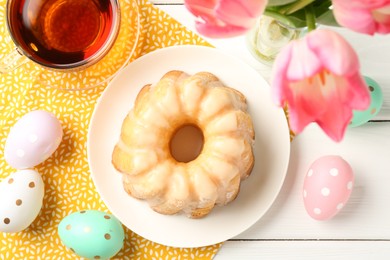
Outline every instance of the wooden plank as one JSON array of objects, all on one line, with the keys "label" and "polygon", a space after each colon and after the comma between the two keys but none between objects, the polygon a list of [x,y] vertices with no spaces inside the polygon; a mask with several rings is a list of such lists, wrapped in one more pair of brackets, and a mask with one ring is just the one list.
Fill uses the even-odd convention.
[{"label": "wooden plank", "polygon": [[390,241],[226,241],[214,259],[216,260],[241,259],[249,260],[253,259],[282,260],[310,260],[314,259],[318,260],[363,259],[387,260],[390,259]]}]

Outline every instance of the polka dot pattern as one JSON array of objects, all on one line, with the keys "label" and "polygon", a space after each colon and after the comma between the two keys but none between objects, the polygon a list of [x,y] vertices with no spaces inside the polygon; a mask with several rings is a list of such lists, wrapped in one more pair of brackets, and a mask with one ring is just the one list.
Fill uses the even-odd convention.
[{"label": "polka dot pattern", "polygon": [[321,189],[321,194],[325,197],[329,196],[330,192],[330,189],[326,187],[325,187]]},{"label": "polka dot pattern", "polygon": [[331,174],[329,175],[336,177],[339,173],[337,168],[334,168],[330,169],[329,173]]},{"label": "polka dot pattern", "polygon": [[344,204],[343,203],[339,203],[336,208],[338,209],[336,210],[341,210],[343,208]]},{"label": "polka dot pattern", "polygon": [[28,140],[32,143],[34,143],[38,140],[38,136],[34,134],[31,134],[28,139],[30,139]]},{"label": "polka dot pattern", "polygon": [[[5,141],[10,129],[23,115],[32,110],[42,109],[53,113],[61,122],[64,132],[64,137],[59,147],[53,155],[35,168],[41,173],[45,186],[45,193],[42,210],[31,226],[22,232],[14,234],[0,233],[0,259],[80,259],[69,249],[62,245],[57,230],[58,225],[63,218],[73,212],[86,209],[93,209],[109,212],[100,198],[91,179],[88,164],[86,146],[88,125],[97,100],[106,86],[105,84],[92,89],[81,91],[67,91],[44,87],[40,83],[43,76],[33,63],[28,63],[11,73],[0,76],[0,84],[2,88],[0,95],[0,139],[1,149],[4,149]],[[164,13],[150,4],[145,0],[139,0],[141,30],[139,40],[132,57],[134,59],[154,50],[168,46],[187,44],[209,45],[205,41],[191,32]],[[222,244],[199,248],[173,248],[154,243],[137,235],[126,228],[125,245],[114,259],[212,259]],[[4,15],[0,14],[0,60],[15,47],[8,36]],[[65,77],[62,82],[65,87],[74,84],[78,86],[86,82],[85,78],[89,78],[91,82],[100,80],[101,74],[94,77],[93,73],[88,72],[92,74],[78,76],[75,81]],[[4,178],[14,171],[4,160],[1,155],[0,160],[0,180]],[[0,0],[0,13],[5,14],[6,0]],[[107,73],[115,69],[115,64],[100,68]],[[123,56],[119,50],[111,54],[119,59]],[[13,220],[7,219],[0,219],[4,224]],[[29,187],[34,188],[35,184],[30,182]],[[30,136],[30,141],[34,143],[35,138]],[[120,0],[122,7],[124,2],[129,0]],[[123,15],[131,15],[124,10]],[[13,184],[11,178],[7,184]],[[94,259],[100,259],[97,254]]]},{"label": "polka dot pattern", "polygon": [[317,208],[313,208],[315,209],[313,210],[314,214],[319,215],[322,213],[321,209]]},{"label": "polka dot pattern", "polygon": [[[0,183],[0,220],[6,220],[4,221],[0,221],[0,233],[5,232],[16,233],[21,231],[30,225],[37,217],[42,206],[42,202],[44,195],[44,183],[39,173],[30,169],[23,170],[19,170],[12,173]],[[29,188],[29,183],[34,183],[34,188]],[[12,179],[11,185],[8,180]]]},{"label": "polka dot pattern", "polygon": [[306,175],[303,188],[303,199],[306,210],[310,216],[317,220],[326,220],[331,218],[337,214],[342,209],[349,198],[351,193],[354,178],[352,169],[347,162],[338,156],[325,156],[316,160],[310,167]]}]

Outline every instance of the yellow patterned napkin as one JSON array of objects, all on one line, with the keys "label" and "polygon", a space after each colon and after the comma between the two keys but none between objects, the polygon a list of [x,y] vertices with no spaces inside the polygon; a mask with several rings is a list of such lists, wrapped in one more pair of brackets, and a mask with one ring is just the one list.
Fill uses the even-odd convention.
[{"label": "yellow patterned napkin", "polygon": [[[62,124],[64,132],[64,137],[57,151],[48,160],[34,168],[42,175],[45,185],[45,194],[42,210],[31,226],[22,232],[10,234],[0,232],[0,259],[77,259],[76,255],[62,245],[57,232],[57,227],[60,221],[72,212],[87,209],[94,209],[104,211],[108,211],[96,190],[91,178],[87,160],[86,140],[89,122],[95,105],[105,86],[101,86],[90,90],[72,92],[43,87],[34,80],[34,65],[29,63],[11,73],[0,76],[0,126],[2,130],[0,134],[0,152],[2,156],[6,139],[12,125],[25,114],[30,111],[40,109],[52,112],[58,117]],[[193,44],[208,45],[204,40],[187,30],[177,22],[145,0],[139,0],[142,28],[139,42],[132,60],[154,50],[173,45]],[[211,259],[217,252],[221,244],[207,247],[190,249],[166,247],[147,240],[126,229],[125,247],[116,255],[115,259]],[[9,39],[5,21],[5,10],[6,0],[0,0],[0,59],[14,47]],[[16,170],[8,165],[1,155],[0,160],[0,181]]]}]

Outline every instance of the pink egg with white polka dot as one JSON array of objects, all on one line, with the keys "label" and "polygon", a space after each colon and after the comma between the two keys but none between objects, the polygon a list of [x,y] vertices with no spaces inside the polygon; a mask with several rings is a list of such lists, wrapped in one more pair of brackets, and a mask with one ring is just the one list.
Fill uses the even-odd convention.
[{"label": "pink egg with white polka dot", "polygon": [[352,168],[344,159],[339,156],[330,155],[321,157],[312,163],[305,177],[303,188],[303,197],[305,208],[309,215],[316,220],[327,220],[335,216],[346,204],[351,194],[354,181],[354,176]]},{"label": "pink egg with white polka dot", "polygon": [[51,113],[41,110],[38,110],[27,113],[14,124],[9,133],[6,142],[4,150],[4,157],[8,164],[17,169],[25,169],[33,167],[41,163],[50,157],[58,147],[62,140],[63,132],[61,124],[57,118]]}]

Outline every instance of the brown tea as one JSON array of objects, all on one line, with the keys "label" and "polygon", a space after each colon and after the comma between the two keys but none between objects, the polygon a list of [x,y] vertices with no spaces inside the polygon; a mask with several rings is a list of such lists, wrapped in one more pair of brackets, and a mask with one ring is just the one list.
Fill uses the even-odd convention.
[{"label": "brown tea", "polygon": [[41,65],[54,68],[67,68],[80,66],[104,48],[108,50],[107,41],[112,38],[118,22],[119,16],[117,13],[119,8],[116,0],[13,0],[8,2],[8,26],[11,34],[18,47],[23,50],[24,54]]}]

